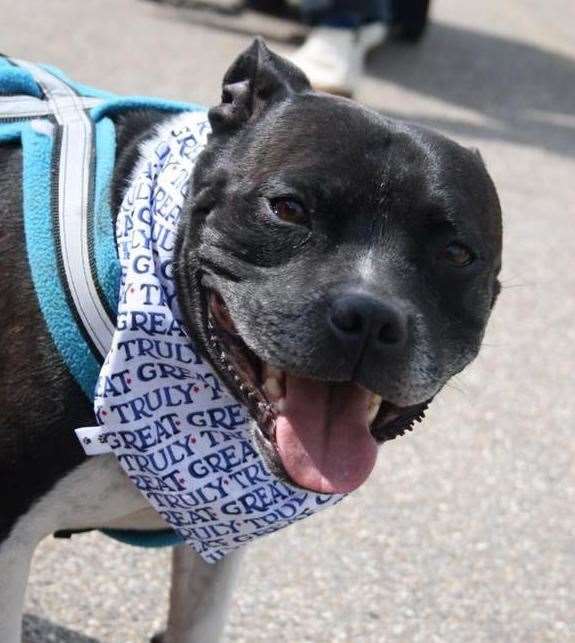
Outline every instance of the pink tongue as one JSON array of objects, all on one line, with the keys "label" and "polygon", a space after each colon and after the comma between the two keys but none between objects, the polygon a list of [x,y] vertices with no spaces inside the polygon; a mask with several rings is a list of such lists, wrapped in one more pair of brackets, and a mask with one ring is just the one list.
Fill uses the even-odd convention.
[{"label": "pink tongue", "polygon": [[375,464],[378,446],[368,430],[368,403],[372,393],[352,383],[328,385],[311,379],[286,375],[286,389],[285,408],[276,423],[276,438],[279,455],[286,470],[295,483],[305,488],[322,493],[347,493],[359,487],[369,476]]}]

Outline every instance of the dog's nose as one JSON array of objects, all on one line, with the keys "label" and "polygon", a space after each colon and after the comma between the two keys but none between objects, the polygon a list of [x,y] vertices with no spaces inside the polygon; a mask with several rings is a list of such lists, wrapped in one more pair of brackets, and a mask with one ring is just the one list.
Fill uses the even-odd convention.
[{"label": "dog's nose", "polygon": [[328,322],[338,341],[349,350],[361,352],[367,347],[380,351],[389,352],[403,348],[407,341],[408,333],[408,317],[405,311],[391,298],[383,299],[364,292],[349,291],[338,295],[333,299],[330,307]]}]

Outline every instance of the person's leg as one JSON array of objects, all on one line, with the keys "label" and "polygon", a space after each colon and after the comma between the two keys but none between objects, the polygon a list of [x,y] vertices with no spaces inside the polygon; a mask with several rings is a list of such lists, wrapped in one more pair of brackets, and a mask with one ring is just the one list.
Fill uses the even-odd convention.
[{"label": "person's leg", "polygon": [[302,0],[301,5],[302,14],[307,21],[313,24],[344,28],[356,28],[363,24],[371,22],[389,22],[392,18],[392,0]]},{"label": "person's leg", "polygon": [[361,0],[353,2],[346,0],[303,0],[301,7],[304,17],[314,25],[304,45],[291,56],[291,60],[304,71],[316,89],[349,96],[353,95],[363,72],[364,60],[369,50],[381,43],[385,37],[386,29],[383,23],[383,18],[389,10],[388,0]]}]

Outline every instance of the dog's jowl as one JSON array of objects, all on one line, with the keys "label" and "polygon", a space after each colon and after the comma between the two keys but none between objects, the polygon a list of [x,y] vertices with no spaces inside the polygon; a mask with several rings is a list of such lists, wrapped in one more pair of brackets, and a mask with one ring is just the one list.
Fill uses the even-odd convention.
[{"label": "dog's jowl", "polygon": [[[0,641],[17,643],[29,563],[36,544],[48,534],[97,528],[117,538],[177,545],[168,641],[212,641],[221,634],[226,600],[210,600],[208,585],[227,597],[239,547],[338,502],[367,479],[374,468],[380,444],[410,430],[448,380],[476,357],[497,292],[501,257],[501,214],[496,192],[479,154],[422,127],[389,119],[350,100],[314,92],[303,73],[256,41],[232,64],[223,81],[222,102],[208,111],[196,105],[144,99],[125,99],[77,85],[53,69],[0,57],[0,337],[0,476],[4,490],[0,510]],[[199,583],[181,578],[195,572]]]}]

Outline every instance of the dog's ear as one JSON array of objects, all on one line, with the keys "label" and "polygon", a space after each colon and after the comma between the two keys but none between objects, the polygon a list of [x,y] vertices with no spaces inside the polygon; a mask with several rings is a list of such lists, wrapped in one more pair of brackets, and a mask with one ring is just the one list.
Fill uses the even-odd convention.
[{"label": "dog's ear", "polygon": [[309,81],[301,70],[285,59],[269,50],[262,39],[258,37],[234,62],[225,75],[223,82],[222,100],[221,104],[209,110],[208,117],[214,133],[230,132],[240,127],[250,120],[256,118],[264,112],[268,106],[291,93],[303,92],[311,89]]},{"label": "dog's ear", "polygon": [[501,291],[501,284],[499,280],[500,279],[496,279],[494,283],[492,296],[491,305],[490,307],[492,308],[494,307],[499,295]]},{"label": "dog's ear", "polygon": [[482,155],[479,149],[475,147],[470,147],[469,150],[480,160],[483,165],[485,165],[485,163]]}]

